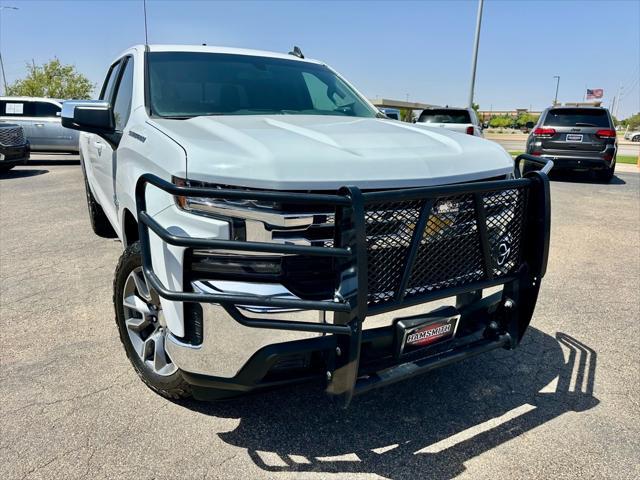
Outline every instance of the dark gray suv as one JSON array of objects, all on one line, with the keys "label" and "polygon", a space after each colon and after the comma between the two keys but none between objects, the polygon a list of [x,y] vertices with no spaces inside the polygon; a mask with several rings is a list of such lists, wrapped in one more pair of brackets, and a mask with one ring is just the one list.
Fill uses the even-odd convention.
[{"label": "dark gray suv", "polygon": [[599,107],[549,107],[541,115],[538,123],[527,139],[526,150],[528,154],[550,158],[554,163],[554,170],[593,170],[602,180],[609,180],[613,177],[615,168],[617,147],[616,133],[611,115],[607,109]]}]

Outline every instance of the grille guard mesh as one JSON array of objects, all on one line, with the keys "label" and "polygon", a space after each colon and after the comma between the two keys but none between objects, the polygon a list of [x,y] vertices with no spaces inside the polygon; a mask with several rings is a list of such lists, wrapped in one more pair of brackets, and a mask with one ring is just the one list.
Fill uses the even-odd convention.
[{"label": "grille guard mesh", "polygon": [[[479,195],[477,206],[474,193],[439,197],[431,202],[424,200],[374,204],[365,212],[366,224],[368,276],[368,303],[371,308],[399,298],[409,298],[478,282],[507,276],[516,273],[521,263],[521,243],[524,231],[527,194],[526,187],[519,187]],[[484,230],[488,233],[489,258],[486,267],[480,234]],[[479,228],[480,219],[477,212],[480,208],[484,210],[486,221],[484,229]],[[411,243],[417,241],[417,249],[410,266]],[[402,282],[407,264],[411,270],[404,286]],[[420,215],[426,216],[424,227],[419,230]]]},{"label": "grille guard mesh", "polygon": [[[514,299],[508,312],[503,312],[506,332],[497,339],[468,352],[453,352],[449,360],[442,359],[441,364],[490,348],[517,344],[532,317],[541,280],[546,270],[550,230],[550,195],[547,174],[554,165],[550,160],[523,154],[515,160],[516,167],[523,161],[541,165],[542,169],[521,177],[517,167],[515,179],[364,193],[355,187],[344,187],[336,195],[180,187],[151,174],[141,175],[136,186],[136,201],[143,270],[150,286],[159,296],[172,301],[221,304],[242,326],[334,334],[335,352],[328,360],[328,393],[340,398],[346,407],[355,393],[394,382],[433,367],[438,362],[425,359],[365,381],[358,379],[362,325],[368,314],[378,313],[504,284],[503,294]],[[164,286],[153,270],[150,248],[149,229],[168,244],[190,248],[310,255],[334,258],[336,267],[336,294],[334,299],[323,301],[271,297],[247,294],[203,293],[171,291]],[[335,210],[335,238],[332,246],[309,246],[184,237],[171,234],[146,212],[146,190],[148,183],[174,196],[192,196],[332,206]],[[335,312],[333,324],[245,317],[237,307],[245,305],[327,311]]]}]

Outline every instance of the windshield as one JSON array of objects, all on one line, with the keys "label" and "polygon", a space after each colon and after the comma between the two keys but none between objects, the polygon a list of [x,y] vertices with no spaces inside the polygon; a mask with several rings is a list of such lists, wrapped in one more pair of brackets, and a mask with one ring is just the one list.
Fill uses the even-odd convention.
[{"label": "windshield", "polygon": [[421,114],[418,121],[426,123],[435,123],[458,124],[467,124],[472,122],[468,111],[463,109],[459,110],[449,109],[431,109],[429,110],[424,110]]},{"label": "windshield", "polygon": [[544,126],[565,126],[569,127],[576,126],[597,127],[610,128],[609,119],[607,113],[604,109],[587,109],[583,108],[571,109],[564,108],[564,109],[549,110],[544,122]]},{"label": "windshield", "polygon": [[243,55],[187,52],[153,52],[148,54],[150,106],[153,114],[174,117],[189,117],[207,115],[305,114],[363,117],[376,117],[376,112],[343,81],[326,66],[293,60]]}]

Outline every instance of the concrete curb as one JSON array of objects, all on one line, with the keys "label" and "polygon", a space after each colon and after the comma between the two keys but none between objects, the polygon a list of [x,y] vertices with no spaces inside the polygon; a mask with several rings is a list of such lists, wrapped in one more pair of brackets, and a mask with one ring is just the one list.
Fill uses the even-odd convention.
[{"label": "concrete curb", "polygon": [[616,172],[633,173],[640,173],[640,169],[637,165],[631,164],[626,164],[618,163],[616,166]]}]

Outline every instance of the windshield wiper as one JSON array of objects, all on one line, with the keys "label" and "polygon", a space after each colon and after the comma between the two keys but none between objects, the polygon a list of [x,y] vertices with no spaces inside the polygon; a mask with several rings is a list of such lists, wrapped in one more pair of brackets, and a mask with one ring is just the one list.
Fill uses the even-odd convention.
[{"label": "windshield wiper", "polygon": [[590,123],[580,122],[576,122],[575,125],[576,126],[594,127],[598,126],[597,125]]}]

